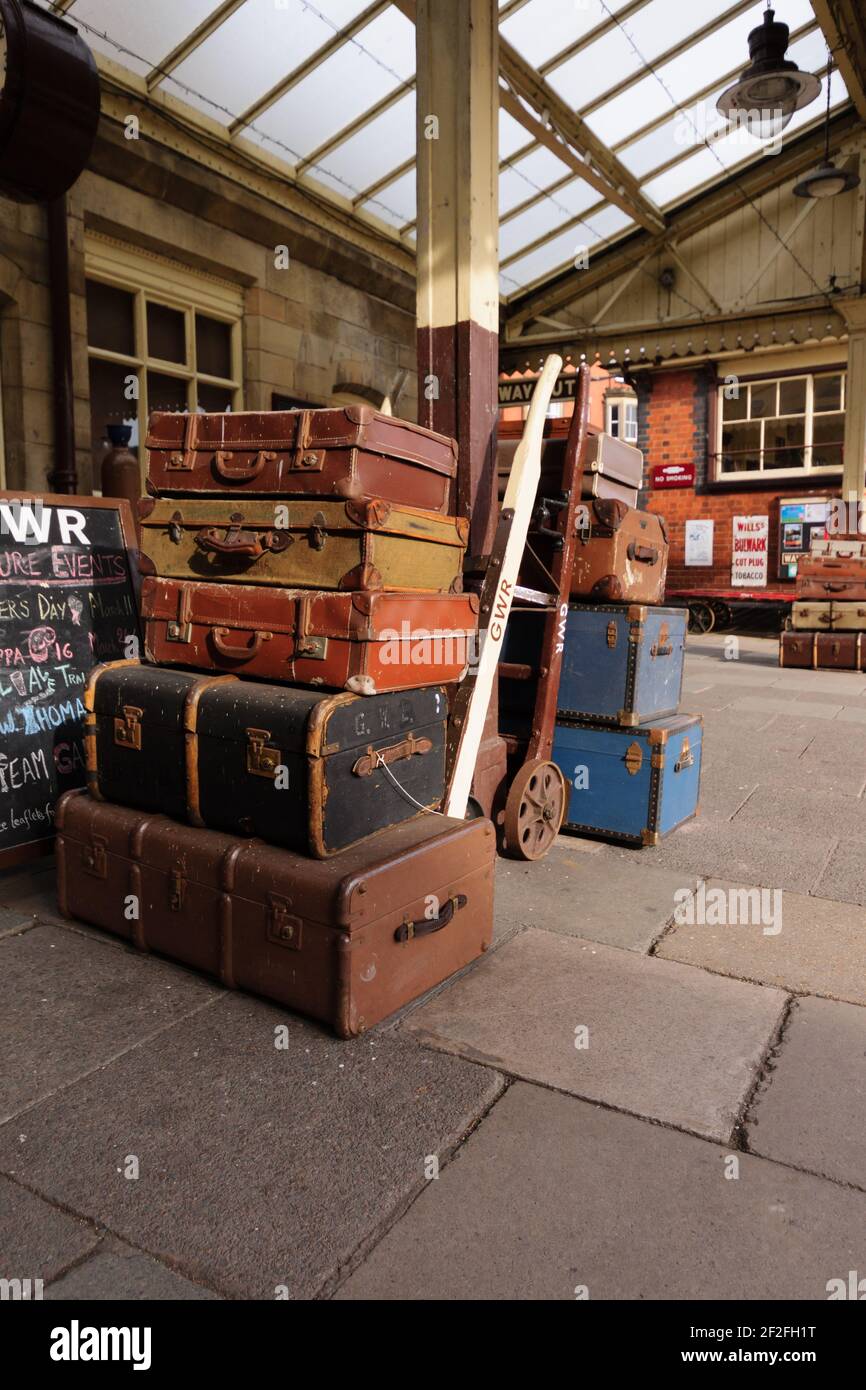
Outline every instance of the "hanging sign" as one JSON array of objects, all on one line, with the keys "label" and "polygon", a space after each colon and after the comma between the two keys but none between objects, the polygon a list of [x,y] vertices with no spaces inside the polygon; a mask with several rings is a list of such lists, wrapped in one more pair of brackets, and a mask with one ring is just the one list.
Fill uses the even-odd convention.
[{"label": "hanging sign", "polygon": [[667,489],[683,487],[694,487],[696,476],[695,463],[682,464],[662,464],[653,466],[651,470],[651,485],[653,489]]},{"label": "hanging sign", "polygon": [[[498,403],[500,407],[530,404],[539,379],[537,376],[522,378],[515,378],[498,381]],[[551,399],[554,401],[575,400],[577,395],[578,372],[560,375],[554,387]]]},{"label": "hanging sign", "polygon": [[768,570],[769,517],[765,515],[752,516],[734,516],[732,520],[733,533],[731,573],[731,583],[733,587],[766,587]]},{"label": "hanging sign", "polygon": [[713,566],[714,521],[705,519],[695,519],[685,521],[685,565],[694,567],[705,566]]}]

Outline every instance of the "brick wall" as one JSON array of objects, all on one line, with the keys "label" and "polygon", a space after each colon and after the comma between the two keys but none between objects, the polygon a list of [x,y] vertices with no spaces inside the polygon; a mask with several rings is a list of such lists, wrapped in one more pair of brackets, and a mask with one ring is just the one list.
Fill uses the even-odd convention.
[{"label": "brick wall", "polygon": [[[768,515],[769,523],[768,587],[787,588],[789,582],[778,579],[779,553],[779,498],[793,496],[824,496],[834,491],[830,484],[809,488],[794,480],[773,488],[732,490],[709,487],[713,395],[716,381],[714,368],[703,366],[686,370],[666,370],[636,374],[635,386],[638,393],[639,443],[646,461],[642,505],[666,519],[670,545],[668,588],[730,588],[732,548],[732,518],[736,515]],[[713,566],[685,567],[685,521],[700,518],[714,521]],[[696,478],[695,488],[651,490],[650,469],[661,463],[695,464]]]}]

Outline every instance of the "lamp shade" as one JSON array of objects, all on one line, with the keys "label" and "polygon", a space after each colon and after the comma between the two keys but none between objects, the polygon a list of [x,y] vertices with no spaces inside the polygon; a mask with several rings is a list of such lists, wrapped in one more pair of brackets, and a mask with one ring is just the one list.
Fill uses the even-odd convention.
[{"label": "lamp shade", "polygon": [[796,111],[813,101],[820,93],[821,83],[813,74],[802,72],[794,62],[785,58],[789,39],[789,27],[784,23],[775,21],[774,11],[768,8],[761,25],[752,30],[748,38],[750,62],[737,81],[724,91],[717,101],[717,110],[731,123],[742,124],[760,140],[773,137],[786,127]]}]

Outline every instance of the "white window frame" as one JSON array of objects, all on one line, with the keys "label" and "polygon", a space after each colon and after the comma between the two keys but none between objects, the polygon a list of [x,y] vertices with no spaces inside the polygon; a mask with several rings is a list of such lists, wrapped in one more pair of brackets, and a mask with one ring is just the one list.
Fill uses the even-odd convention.
[{"label": "white window frame", "polygon": [[[153,371],[186,382],[186,410],[195,410],[198,384],[213,385],[231,393],[231,410],[243,409],[243,347],[242,342],[243,292],[240,287],[189,269],[175,262],[94,233],[87,233],[85,241],[85,279],[99,281],[133,295],[135,351],[129,355],[87,345],[88,360],[97,359],[127,367],[138,380],[137,418],[139,427],[138,454],[143,467],[146,459],[145,439],[149,411],[147,373]],[[147,348],[147,303],[155,303],[177,310],[184,315],[187,352],[187,364],[172,363],[149,355]],[[196,312],[231,326],[231,376],[224,379],[197,370],[195,320]]]},{"label": "white window frame", "polygon": [[[812,467],[812,456],[814,420],[814,379],[826,376],[841,376],[840,409],[818,412],[818,418],[825,415],[845,414],[847,398],[847,373],[844,365],[741,381],[739,389],[748,391],[748,413],[741,422],[728,420],[727,424],[742,423],[753,423],[761,425],[759,449],[761,467],[753,470],[724,469],[722,465],[723,454],[722,439],[725,422],[723,418],[726,385],[722,381],[717,388],[717,398],[715,450],[712,462],[712,477],[717,481],[819,477],[838,477],[843,469],[841,463]],[[804,465],[799,468],[764,468],[764,427],[767,419],[804,419]],[[802,379],[806,384],[806,404],[805,413],[756,417],[753,421],[751,415],[751,389],[790,383]]]},{"label": "white window frame", "polygon": [[[626,408],[626,416],[624,421],[627,431],[616,436],[625,443],[636,446],[639,438],[638,405],[637,397],[633,394],[624,393],[622,394],[611,394],[605,397],[605,432],[613,436],[612,421],[612,412],[614,407]],[[628,410],[633,408],[633,417],[629,418]],[[633,430],[628,428],[633,422]]]}]

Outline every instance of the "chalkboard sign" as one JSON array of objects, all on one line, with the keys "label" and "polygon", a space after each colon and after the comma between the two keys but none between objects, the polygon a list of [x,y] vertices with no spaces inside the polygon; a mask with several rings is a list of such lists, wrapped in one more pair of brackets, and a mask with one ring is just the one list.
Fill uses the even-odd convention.
[{"label": "chalkboard sign", "polygon": [[63,791],[86,783],[83,738],[83,695],[88,673],[97,662],[139,655],[138,555],[131,509],[125,500],[0,493],[0,869],[52,848],[55,803]]}]

